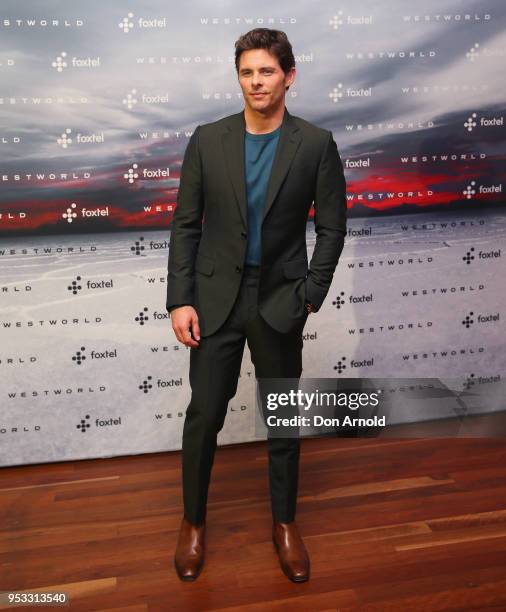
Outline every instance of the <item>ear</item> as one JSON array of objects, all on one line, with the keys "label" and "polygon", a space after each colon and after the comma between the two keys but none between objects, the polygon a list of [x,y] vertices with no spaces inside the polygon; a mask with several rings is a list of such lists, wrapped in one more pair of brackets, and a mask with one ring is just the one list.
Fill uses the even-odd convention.
[{"label": "ear", "polygon": [[294,82],[296,75],[296,68],[292,66],[289,71],[285,78],[287,85],[286,90]]}]

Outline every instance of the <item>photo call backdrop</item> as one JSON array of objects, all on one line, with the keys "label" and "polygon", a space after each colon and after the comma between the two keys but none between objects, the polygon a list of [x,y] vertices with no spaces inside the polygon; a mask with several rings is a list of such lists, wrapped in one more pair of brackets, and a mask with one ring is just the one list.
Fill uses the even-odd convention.
[{"label": "photo call backdrop", "polygon": [[[327,299],[319,312],[309,316],[304,332],[303,377],[449,377],[462,379],[462,385],[490,385],[504,374],[505,236],[505,108],[506,6],[502,0],[291,2],[211,2],[171,3],[160,0],[64,2],[18,2],[3,0],[0,15],[0,466],[179,450],[185,410],[190,398],[188,371],[190,350],[176,341],[165,306],[168,247],[184,150],[195,127],[242,110],[243,100],[234,65],[234,41],[255,26],[284,30],[295,49],[297,76],[285,99],[291,113],[333,132],[347,179],[348,235]],[[218,444],[254,440],[255,375],[246,347],[238,387]],[[307,227],[308,261],[316,244],[312,208]]]}]

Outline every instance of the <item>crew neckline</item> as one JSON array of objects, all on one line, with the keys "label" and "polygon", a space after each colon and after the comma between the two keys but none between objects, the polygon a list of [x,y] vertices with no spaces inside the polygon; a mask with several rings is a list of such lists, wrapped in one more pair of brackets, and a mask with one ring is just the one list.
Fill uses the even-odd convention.
[{"label": "crew neckline", "polygon": [[277,133],[281,130],[282,124],[279,127],[274,130],[270,132],[258,134],[251,133],[249,132],[245,129],[245,134],[247,138],[250,138],[254,140],[266,140],[271,138],[277,135]]}]

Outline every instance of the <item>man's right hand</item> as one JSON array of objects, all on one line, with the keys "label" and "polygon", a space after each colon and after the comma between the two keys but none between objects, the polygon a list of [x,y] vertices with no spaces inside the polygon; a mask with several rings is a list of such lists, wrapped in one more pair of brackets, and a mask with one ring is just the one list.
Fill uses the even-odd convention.
[{"label": "man's right hand", "polygon": [[[173,329],[178,341],[189,347],[198,347],[200,339],[200,332],[197,313],[193,306],[185,305],[173,309],[170,314]],[[196,340],[193,339],[190,333],[191,329],[193,336]]]}]

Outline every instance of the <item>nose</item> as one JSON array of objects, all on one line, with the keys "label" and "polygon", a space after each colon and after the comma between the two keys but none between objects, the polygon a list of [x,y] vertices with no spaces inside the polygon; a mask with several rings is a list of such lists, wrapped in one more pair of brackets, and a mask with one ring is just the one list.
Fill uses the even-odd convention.
[{"label": "nose", "polygon": [[261,75],[258,73],[254,73],[252,79],[252,83],[255,87],[256,86],[261,83]]}]

